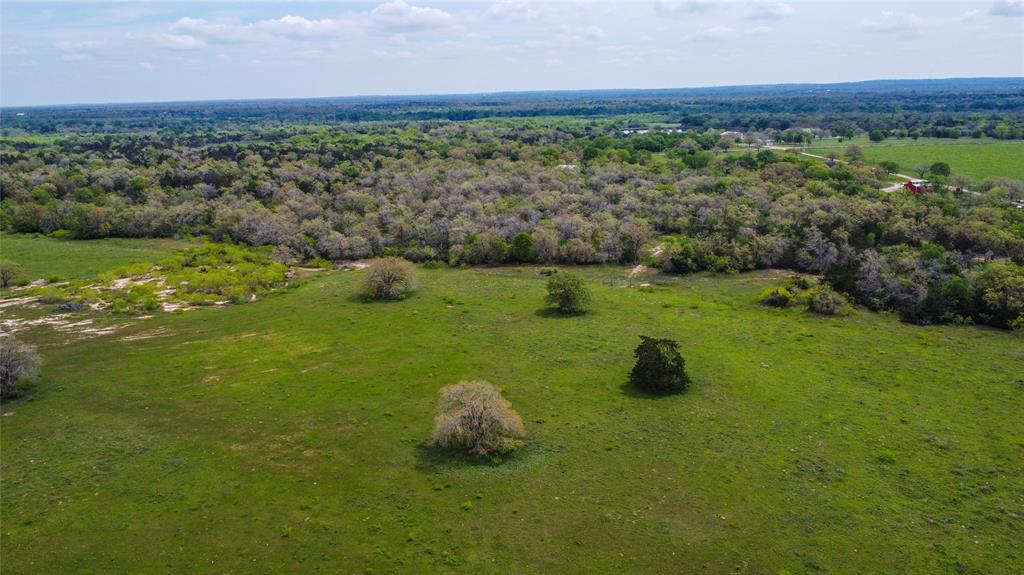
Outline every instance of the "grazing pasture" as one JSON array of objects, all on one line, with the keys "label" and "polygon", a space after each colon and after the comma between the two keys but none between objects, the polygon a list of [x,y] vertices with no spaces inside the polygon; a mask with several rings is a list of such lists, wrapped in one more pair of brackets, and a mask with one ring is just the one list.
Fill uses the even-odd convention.
[{"label": "grazing pasture", "polygon": [[888,139],[878,143],[872,143],[864,135],[841,143],[833,140],[816,144],[808,148],[809,153],[822,154],[832,151],[840,153],[851,144],[862,146],[867,162],[895,161],[900,167],[901,173],[915,175],[913,169],[917,164],[943,162],[950,164],[953,175],[963,175],[979,181],[991,177],[1007,177],[1024,181],[1024,141],[1005,141],[986,139],[961,139],[921,138],[916,141],[909,139]]},{"label": "grazing pasture", "polygon": [[164,239],[134,239],[112,238],[93,240],[64,240],[38,235],[0,235],[0,260],[14,262],[22,267],[28,280],[58,277],[66,279],[82,279],[129,264],[158,261],[175,250],[192,244],[186,240]]},{"label": "grazing pasture", "polygon": [[[628,285],[623,267],[578,267],[594,297],[588,313],[566,317],[544,311],[545,279],[534,266],[417,271],[417,290],[407,300],[365,303],[354,294],[366,271],[329,271],[250,304],[157,314],[110,335],[69,340],[43,327],[18,335],[41,348],[43,375],[22,399],[3,405],[3,568],[12,573],[127,572],[318,572],[372,573],[715,572],[766,573],[844,572],[1015,573],[1023,562],[1021,499],[1024,488],[1024,348],[1020,334],[974,327],[920,327],[859,309],[841,318],[762,306],[757,294],[782,281],[783,272],[636,278]],[[525,421],[526,446],[503,461],[473,460],[428,448],[440,388],[470,378],[493,382]],[[684,393],[651,397],[626,384],[640,334],[677,339],[692,383]],[[104,242],[119,265],[132,248],[160,250],[167,244]],[[87,273],[61,261],[51,273]],[[44,258],[22,254],[26,267]]]}]

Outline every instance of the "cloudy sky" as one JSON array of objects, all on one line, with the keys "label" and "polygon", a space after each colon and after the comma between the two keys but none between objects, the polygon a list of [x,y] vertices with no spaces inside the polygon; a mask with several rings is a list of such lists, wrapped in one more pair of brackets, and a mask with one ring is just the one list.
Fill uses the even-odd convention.
[{"label": "cloudy sky", "polygon": [[554,89],[649,88],[792,82],[827,82],[887,78],[927,78],[971,76],[1024,76],[1024,0],[957,2],[786,1],[774,0],[543,1],[519,0],[444,2],[393,0],[370,2],[20,2],[5,0],[0,4],[2,61],[0,103],[8,106],[68,103],[477,92]]}]

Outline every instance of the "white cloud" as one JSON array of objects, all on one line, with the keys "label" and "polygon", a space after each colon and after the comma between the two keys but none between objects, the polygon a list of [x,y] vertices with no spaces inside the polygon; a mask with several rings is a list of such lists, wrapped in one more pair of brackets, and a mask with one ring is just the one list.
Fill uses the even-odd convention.
[{"label": "white cloud", "polygon": [[256,42],[263,41],[276,37],[297,40],[303,40],[342,36],[355,30],[354,24],[346,20],[326,19],[309,19],[301,16],[287,15],[280,18],[263,20],[242,24],[223,22],[215,22],[199,18],[183,17],[171,26],[172,32],[201,37],[212,42],[227,43]]},{"label": "white cloud", "polygon": [[5,46],[0,51],[0,55],[7,57],[10,56],[20,56],[27,55],[28,51],[22,47],[16,46]]},{"label": "white cloud", "polygon": [[711,0],[658,0],[655,4],[655,10],[660,14],[672,16],[687,14],[696,14],[705,12],[715,6],[715,2]]},{"label": "white cloud", "polygon": [[206,46],[206,42],[199,38],[190,35],[174,34],[159,34],[156,38],[157,43],[166,48],[174,50],[190,50],[202,48]]},{"label": "white cloud", "polygon": [[78,62],[90,59],[89,54],[74,52],[63,54],[60,59],[66,62]]},{"label": "white cloud", "polygon": [[488,16],[498,19],[514,21],[524,20],[529,21],[535,20],[541,15],[538,11],[533,9],[526,0],[500,0],[490,6],[487,11]]},{"label": "white cloud", "polygon": [[750,19],[767,20],[776,20],[781,19],[795,12],[794,8],[786,2],[768,0],[764,1],[753,2],[748,5],[749,12],[745,16]]},{"label": "white cloud", "polygon": [[691,35],[691,39],[701,41],[720,41],[732,38],[738,35],[739,31],[733,28],[725,26],[713,26]]},{"label": "white cloud", "polygon": [[586,31],[584,35],[586,39],[591,40],[598,40],[603,39],[606,35],[605,31],[601,28],[597,26],[589,26]]},{"label": "white cloud", "polygon": [[73,52],[92,49],[98,46],[98,42],[92,41],[61,41],[54,44],[58,49],[64,51],[71,51]]},{"label": "white cloud", "polygon": [[433,29],[449,26],[453,20],[452,15],[442,10],[434,8],[413,6],[402,0],[393,0],[379,5],[371,12],[371,19],[378,28],[385,31],[413,31]]},{"label": "white cloud", "polygon": [[1024,0],[999,0],[994,3],[990,9],[990,13],[995,16],[1006,17],[1019,17],[1024,16]]},{"label": "white cloud", "polygon": [[879,34],[906,35],[916,35],[925,23],[924,19],[916,14],[886,10],[881,12],[880,16],[874,19],[862,21],[858,27],[862,31]]}]

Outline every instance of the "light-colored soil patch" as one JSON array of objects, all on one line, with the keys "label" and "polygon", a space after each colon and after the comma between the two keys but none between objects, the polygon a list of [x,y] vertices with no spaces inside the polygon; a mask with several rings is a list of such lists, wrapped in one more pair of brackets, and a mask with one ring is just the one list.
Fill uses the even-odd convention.
[{"label": "light-colored soil patch", "polygon": [[649,273],[653,271],[652,269],[642,264],[639,264],[630,269],[629,276],[631,278],[633,278],[643,274]]},{"label": "light-colored soil patch", "polygon": [[336,269],[346,269],[344,270],[354,269],[356,270],[368,268],[370,264],[366,261],[362,260],[348,260],[344,261],[338,261],[333,264]]},{"label": "light-colored soil patch", "polygon": [[25,307],[35,303],[40,299],[35,296],[25,296],[23,297],[11,298],[0,300],[0,309],[4,309],[14,307]]},{"label": "light-colored soil patch", "polygon": [[167,336],[174,334],[170,329],[163,327],[141,332],[120,338],[123,341],[135,341]]}]

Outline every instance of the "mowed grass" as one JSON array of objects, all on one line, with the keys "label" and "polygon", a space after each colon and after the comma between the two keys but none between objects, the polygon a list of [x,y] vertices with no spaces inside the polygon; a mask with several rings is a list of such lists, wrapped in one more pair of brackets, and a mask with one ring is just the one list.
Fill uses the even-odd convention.
[{"label": "mowed grass", "polygon": [[[971,327],[917,327],[862,310],[841,319],[756,305],[757,292],[780,280],[773,272],[667,279],[650,289],[617,287],[602,280],[625,276],[621,268],[585,268],[596,306],[585,316],[562,318],[540,312],[545,283],[536,268],[420,271],[416,296],[398,303],[359,303],[350,295],[364,272],[327,271],[299,287],[250,304],[156,316],[112,336],[69,342],[46,330],[23,336],[43,349],[42,379],[26,399],[4,405],[2,422],[4,571],[13,573],[144,572],[211,573],[288,572],[391,573],[1019,573],[1024,560],[1024,424],[1024,346],[1018,334]],[[498,384],[526,422],[529,438],[524,450],[500,464],[473,463],[427,449],[439,388],[470,377]],[[678,338],[694,383],[686,393],[663,397],[639,395],[625,385],[639,333]]]},{"label": "mowed grass", "polygon": [[113,238],[97,240],[66,240],[37,235],[5,235],[0,235],[0,260],[14,262],[21,266],[29,280],[57,277],[68,279],[82,279],[129,264],[157,261],[177,250],[194,244],[188,240],[166,239],[129,239]]},{"label": "mowed grass", "polygon": [[873,143],[863,136],[842,143],[832,140],[807,148],[810,153],[822,155],[830,151],[840,152],[853,143],[863,147],[866,161],[873,163],[892,160],[899,165],[901,173],[917,176],[913,169],[918,164],[944,162],[949,164],[954,175],[963,175],[979,181],[991,177],[1005,177],[1024,180],[1024,141],[1006,141],[986,139],[955,139],[922,138],[916,141],[909,139],[891,139],[878,143]]}]

